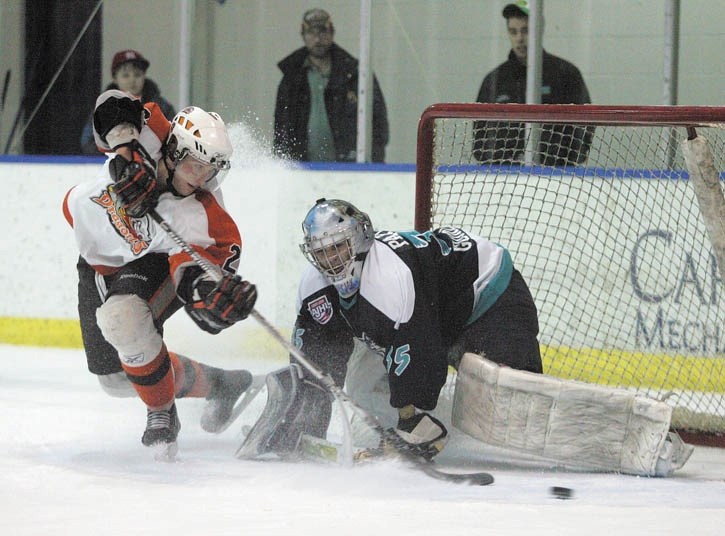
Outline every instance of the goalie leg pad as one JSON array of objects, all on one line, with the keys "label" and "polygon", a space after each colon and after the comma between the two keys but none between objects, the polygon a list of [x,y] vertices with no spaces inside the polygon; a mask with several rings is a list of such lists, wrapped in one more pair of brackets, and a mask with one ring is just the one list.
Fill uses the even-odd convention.
[{"label": "goalie leg pad", "polygon": [[686,463],[692,450],[674,443],[669,431],[672,409],[665,403],[642,396],[630,391],[540,375],[499,366],[476,354],[467,353],[463,357],[458,373],[454,398],[452,421],[454,426],[482,442],[511,450],[530,459],[573,470],[608,471],[649,476],[667,476]]},{"label": "goalie leg pad", "polygon": [[[385,428],[395,428],[399,416],[397,410],[390,405],[390,391],[387,372],[379,356],[358,339],[354,339],[354,349],[348,362],[344,388],[346,393],[364,409],[377,417],[379,423]],[[380,442],[380,434],[374,430],[357,413],[353,412],[350,416],[350,423],[355,445],[366,447],[377,447]]]},{"label": "goalie leg pad", "polygon": [[324,438],[330,421],[332,405],[329,393],[321,386],[303,377],[301,367],[295,363],[268,375],[266,380],[268,396],[264,410],[236,453],[236,457],[242,459],[251,459],[269,453],[273,453],[286,458],[296,456],[302,434]]}]

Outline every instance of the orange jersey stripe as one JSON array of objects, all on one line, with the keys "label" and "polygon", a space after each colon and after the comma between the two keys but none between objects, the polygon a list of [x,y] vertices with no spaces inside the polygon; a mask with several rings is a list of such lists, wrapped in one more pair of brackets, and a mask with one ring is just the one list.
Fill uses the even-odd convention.
[{"label": "orange jersey stripe", "polygon": [[193,369],[192,377],[187,378],[185,368],[180,358],[176,353],[169,351],[168,354],[173,368],[175,381],[175,393],[177,398],[182,393],[184,398],[203,398],[209,395],[211,388],[210,384],[203,366],[199,363],[186,357],[184,358]]},{"label": "orange jersey stripe", "polygon": [[163,143],[165,141],[171,129],[170,121],[165,117],[157,103],[150,102],[143,105],[147,113],[146,118],[146,124]]},{"label": "orange jersey stripe", "polygon": [[[202,190],[195,194],[196,198],[203,206],[205,210],[208,224],[208,233],[215,243],[205,248],[191,245],[194,250],[212,263],[229,272],[236,272],[241,251],[241,237],[237,226],[231,217],[221,206],[210,192]],[[179,269],[194,262],[186,252],[181,252],[169,257],[170,271],[177,285],[179,282]]]},{"label": "orange jersey stripe", "polygon": [[63,200],[62,207],[63,214],[66,220],[72,228],[73,226],[73,219],[72,215],[68,206],[68,199],[74,187],[73,186],[66,194]]}]

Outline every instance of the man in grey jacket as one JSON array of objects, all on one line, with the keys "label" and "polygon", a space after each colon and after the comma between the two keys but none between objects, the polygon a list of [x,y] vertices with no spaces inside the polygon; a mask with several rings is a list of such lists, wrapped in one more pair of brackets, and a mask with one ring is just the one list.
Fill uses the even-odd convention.
[{"label": "man in grey jacket", "polygon": [[[301,35],[305,45],[277,63],[283,74],[277,93],[274,122],[274,152],[279,156],[301,161],[331,161],[356,162],[357,122],[358,61],[334,42],[334,28],[329,14],[321,9],[311,9],[304,14],[301,29]],[[373,162],[383,162],[389,135],[386,106],[378,81],[373,78],[372,139],[371,157]]]}]

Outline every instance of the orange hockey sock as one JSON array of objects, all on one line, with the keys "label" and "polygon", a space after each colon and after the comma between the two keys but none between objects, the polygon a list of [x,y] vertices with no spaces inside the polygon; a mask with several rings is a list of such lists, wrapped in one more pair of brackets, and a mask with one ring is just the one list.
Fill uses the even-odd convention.
[{"label": "orange hockey sock", "polygon": [[175,375],[175,392],[177,398],[191,397],[192,398],[203,398],[209,395],[211,386],[208,374],[213,368],[173,352],[168,352]]},{"label": "orange hockey sock", "polygon": [[167,409],[174,401],[174,371],[165,345],[162,345],[161,351],[150,363],[137,367],[132,367],[122,363],[123,368],[137,393],[142,400],[151,409]]}]

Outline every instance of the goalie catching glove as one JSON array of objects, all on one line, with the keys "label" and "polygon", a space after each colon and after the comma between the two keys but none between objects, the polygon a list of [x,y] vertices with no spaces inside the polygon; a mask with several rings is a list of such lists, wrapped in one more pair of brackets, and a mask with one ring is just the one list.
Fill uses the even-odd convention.
[{"label": "goalie catching glove", "polygon": [[399,419],[397,427],[394,431],[397,437],[393,446],[396,450],[404,451],[429,461],[443,449],[447,441],[447,430],[441,422],[427,413],[415,413],[415,406],[409,405],[399,409]]},{"label": "goalie catching glove", "polygon": [[194,322],[202,329],[212,334],[216,334],[248,316],[256,303],[257,295],[256,286],[236,275],[225,274],[220,281],[216,282],[212,280],[204,273],[199,274],[200,268],[189,268],[183,278],[178,294],[186,302],[185,309]]},{"label": "goalie catching glove", "polygon": [[111,188],[115,195],[117,209],[124,212],[129,216],[135,218],[141,218],[156,207],[159,196],[154,161],[137,141],[133,141],[115,148],[116,151],[125,147],[130,151],[130,160],[121,154],[117,154],[109,163],[109,170],[114,183]]}]

